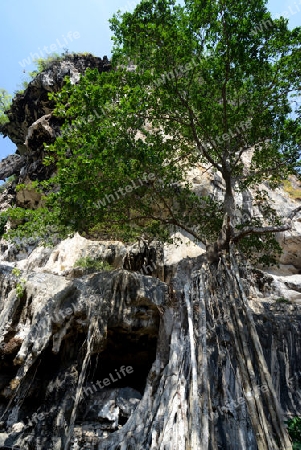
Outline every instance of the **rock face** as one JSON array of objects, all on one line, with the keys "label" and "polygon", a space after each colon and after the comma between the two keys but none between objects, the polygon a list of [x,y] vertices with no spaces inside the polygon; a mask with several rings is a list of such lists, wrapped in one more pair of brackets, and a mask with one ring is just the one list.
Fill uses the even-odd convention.
[{"label": "rock face", "polygon": [[300,274],[301,270],[301,251],[300,253],[301,245],[301,214],[299,214],[293,222],[293,227],[289,232],[279,233],[279,237],[278,239],[281,246],[283,250],[283,254],[282,254],[280,259],[280,263],[284,265],[291,265],[298,269]]},{"label": "rock face", "polygon": [[[94,438],[104,436],[116,430],[125,423],[141,399],[147,376],[155,357],[160,318],[159,310],[167,301],[168,287],[158,279],[123,270],[93,274],[70,280],[63,276],[50,273],[49,267],[60,251],[60,247],[52,252],[46,264],[40,263],[42,272],[23,272],[19,277],[13,276],[11,266],[2,266],[1,279],[2,293],[6,293],[1,304],[1,351],[3,368],[1,382],[1,415],[12,428],[18,422],[21,432],[15,434],[14,427],[5,445],[19,445],[24,449],[36,444],[39,439],[44,448],[50,448],[56,442],[61,441],[59,448],[64,448],[68,439],[79,440],[83,446],[89,433]],[[19,415],[18,392],[25,394],[29,388],[24,414]],[[66,417],[71,420],[73,429],[77,420],[74,434],[69,431],[66,435]],[[100,252],[103,248],[99,243],[87,243],[97,248]],[[113,245],[107,245],[107,255],[112,254]],[[117,266],[121,261],[117,253],[113,261]],[[11,371],[12,379],[8,380],[6,372],[9,366]],[[44,407],[36,409],[41,400],[46,402]],[[51,438],[55,428],[61,431]],[[99,353],[104,356],[100,362]],[[17,289],[22,284],[22,291]]]},{"label": "rock face", "polygon": [[[1,417],[0,446],[28,449],[116,449],[120,448],[151,449],[258,449],[256,433],[273,433],[273,421],[258,425],[248,411],[260,407],[269,417],[269,398],[267,392],[270,373],[274,389],[286,417],[300,415],[301,397],[298,390],[301,381],[300,358],[301,334],[300,311],[300,275],[279,278],[246,268],[241,264],[239,282],[245,286],[248,308],[252,315],[269,374],[254,371],[253,378],[247,379],[238,360],[248,358],[249,367],[256,367],[258,354],[244,311],[237,311],[227,288],[226,272],[214,266],[208,267],[203,256],[191,258],[184,255],[179,263],[169,265],[171,248],[166,258],[157,243],[126,246],[119,242],[105,242],[89,241],[77,235],[52,249],[36,248],[30,256],[19,260],[3,253],[0,274],[1,301],[0,332],[1,373],[0,378],[0,411]],[[84,255],[110,262],[113,270],[84,274],[74,268],[77,259]],[[290,291],[285,293],[289,302],[277,301],[284,284]],[[212,276],[214,291],[210,295],[206,285]],[[271,443],[262,448],[284,448]],[[156,268],[145,275],[145,266]]]},{"label": "rock face", "polygon": [[24,189],[17,197],[14,188],[17,183],[29,184],[33,181],[49,179],[56,169],[54,165],[45,166],[42,161],[44,157],[44,143],[49,144],[53,143],[60,132],[63,121],[53,116],[54,103],[47,98],[49,93],[58,92],[63,86],[65,77],[69,77],[72,83],[78,82],[81,74],[84,74],[87,68],[96,69],[102,72],[109,71],[112,67],[106,56],[102,58],[96,57],[90,54],[83,55],[71,54],[62,59],[51,62],[47,68],[36,76],[29,84],[25,91],[14,98],[8,115],[9,121],[1,127],[1,132],[4,136],[8,136],[17,146],[16,154],[10,155],[0,162],[0,180],[4,180],[15,174],[15,182],[12,189],[4,193],[2,201],[0,197],[0,205],[1,211],[16,204],[21,207],[36,207],[40,205],[40,197],[32,190]]},{"label": "rock face", "polygon": [[16,155],[10,155],[2,160],[1,162],[0,169],[0,180],[4,180],[14,174],[21,170],[21,169],[25,164],[25,158],[19,155],[15,154]]},{"label": "rock face", "polygon": [[51,144],[59,134],[63,121],[52,116],[54,105],[48,98],[48,94],[59,91],[63,85],[65,76],[69,76],[72,83],[78,82],[81,74],[85,72],[87,68],[97,69],[101,72],[110,70],[111,66],[106,56],[102,59],[91,55],[78,55],[66,55],[64,59],[51,62],[48,68],[37,75],[29,84],[24,93],[16,95],[8,114],[9,122],[4,125],[1,130],[4,136],[8,136],[16,145],[18,156],[10,156],[0,163],[0,179],[5,178],[13,174],[20,175],[22,183],[26,176],[32,180],[48,178],[54,167],[47,168],[42,165],[43,143]]}]

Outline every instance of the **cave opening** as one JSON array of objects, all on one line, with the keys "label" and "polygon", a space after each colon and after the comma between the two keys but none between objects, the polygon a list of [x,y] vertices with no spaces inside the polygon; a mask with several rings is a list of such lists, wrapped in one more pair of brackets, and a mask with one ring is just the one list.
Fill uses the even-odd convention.
[{"label": "cave opening", "polygon": [[96,383],[107,379],[107,387],[111,388],[130,387],[138,391],[142,396],[144,391],[148,374],[156,357],[157,333],[143,334],[133,331],[129,331],[122,328],[117,327],[108,329],[107,338],[107,342],[105,350],[99,354],[93,355],[91,359],[91,363],[87,381],[92,383],[97,387]]},{"label": "cave opening", "polygon": [[157,343],[160,319],[154,311],[152,324],[148,327],[139,326],[128,328],[121,326],[110,326],[107,331],[106,342],[104,350],[91,356],[90,362],[82,392],[82,398],[78,408],[75,424],[75,433],[78,437],[78,442],[83,444],[87,438],[85,430],[93,430],[94,435],[103,438],[123,427],[127,422],[143,397],[146,385],[147,377],[156,358]]}]

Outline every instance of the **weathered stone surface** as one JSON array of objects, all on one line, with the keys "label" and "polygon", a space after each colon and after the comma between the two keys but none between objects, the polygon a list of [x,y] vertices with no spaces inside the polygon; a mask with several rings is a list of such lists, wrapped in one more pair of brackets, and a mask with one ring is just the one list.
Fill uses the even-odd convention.
[{"label": "weathered stone surface", "polygon": [[[84,395],[85,401],[82,407],[82,412],[78,415],[83,422],[99,422],[99,428],[102,430],[110,430],[115,431],[122,426],[121,423],[128,419],[135,410],[142,397],[139,391],[132,388],[108,388],[102,387],[101,389],[93,383],[83,388],[83,392],[88,394]],[[111,378],[105,379],[107,384],[112,384],[112,380],[119,380],[115,371],[114,374],[110,374]],[[117,370],[118,376],[122,375]],[[89,390],[93,393],[89,395]],[[127,367],[132,369],[130,366]]]},{"label": "weathered stone surface", "polygon": [[[169,248],[165,262],[155,245],[147,249],[144,243],[126,247],[123,243],[90,241],[77,235],[51,249],[36,248],[28,258],[17,262],[23,273],[13,275],[11,266],[1,265],[0,336],[1,369],[0,382],[0,413],[3,423],[3,445],[14,445],[26,450],[33,448],[48,449],[116,449],[121,445],[141,450],[170,448],[178,450],[222,448],[232,450],[257,449],[255,434],[258,424],[248,415],[254,401],[268,412],[268,399],[265,389],[269,379],[259,371],[248,388],[239,361],[246,357],[235,340],[245,335],[250,360],[256,368],[257,351],[248,329],[248,320],[243,311],[230,310],[235,306],[227,299],[227,273],[205,265],[205,256],[188,257],[170,266],[171,261],[176,259]],[[301,343],[300,304],[291,298],[291,303],[278,303],[279,289],[275,276],[258,271],[244,273],[243,282],[267,366],[273,382],[275,393],[287,417],[300,414],[301,398],[296,394],[301,378],[298,357]],[[69,277],[73,264],[80,255],[99,257],[120,268],[111,272],[99,272],[74,279]],[[157,267],[162,265],[165,282],[140,272],[146,257],[153,258]],[[299,275],[277,279],[291,291],[298,292],[300,285]],[[21,282],[25,289],[18,298],[16,288]],[[124,376],[120,370],[130,366],[134,371]],[[236,314],[240,315],[241,325],[232,323]],[[215,295],[206,289],[206,283],[211,283]],[[190,289],[183,295],[188,280],[192,280]],[[197,369],[197,385],[194,380],[194,363]],[[269,433],[274,433],[268,424]]]},{"label": "weathered stone surface", "polygon": [[175,265],[187,257],[194,258],[201,255],[205,253],[206,251],[205,245],[200,242],[195,242],[189,234],[185,232],[178,232],[172,235],[174,242],[173,244],[165,244],[164,249],[164,263],[168,266]]},{"label": "weathered stone surface", "polygon": [[273,290],[279,302],[284,301],[292,302],[294,304],[301,304],[301,275],[295,275],[282,276],[278,276],[272,275],[274,280],[273,281]]},{"label": "weathered stone surface", "polygon": [[299,213],[297,217],[293,221],[292,230],[283,233],[279,233],[278,238],[280,245],[283,250],[283,253],[280,258],[280,263],[284,265],[292,265],[301,272],[301,220],[301,214]]},{"label": "weathered stone surface", "polygon": [[50,122],[52,115],[50,114],[46,114],[33,123],[28,129],[24,144],[29,149],[41,148],[44,143],[49,144],[53,142],[57,136],[55,132],[53,125],[52,127]]},{"label": "weathered stone surface", "polygon": [[[41,430],[48,428],[48,434],[45,438],[44,449],[49,445],[49,434],[53,434],[51,424],[54,417],[64,417],[72,407],[71,395],[82,397],[85,405],[85,396],[81,394],[83,385],[88,377],[87,368],[88,364],[94,364],[94,371],[100,375],[99,379],[105,378],[102,374],[115,377],[114,381],[129,383],[131,378],[122,377],[119,367],[133,366],[134,383],[141,389],[152,363],[148,351],[155,356],[155,345],[159,327],[159,310],[166,302],[168,289],[165,284],[156,279],[125,271],[108,272],[91,275],[86,278],[70,281],[56,275],[43,273],[16,276],[12,275],[11,268],[2,266],[1,286],[3,295],[0,306],[1,312],[0,333],[2,344],[0,350],[4,367],[13,362],[15,367],[13,378],[9,380],[1,374],[2,395],[10,404],[7,419],[10,429],[10,439],[15,438],[15,444],[22,442],[22,448],[27,448],[25,436],[32,432],[36,439],[41,437]],[[122,420],[126,420],[137,403],[129,389],[119,392],[116,400]],[[46,403],[38,408],[38,423],[33,427],[36,418],[30,404],[34,399],[39,397],[39,384],[43,380],[46,390]],[[17,422],[15,418],[19,417],[18,396],[22,395],[23,389],[27,390],[29,402]],[[58,370],[58,376],[51,372],[43,374],[49,358]],[[16,288],[22,278],[26,279],[24,292],[20,297],[16,296]],[[24,432],[15,436],[13,426],[22,421],[25,428]],[[86,355],[80,350],[88,334],[90,336]],[[103,352],[104,359],[103,366],[91,359]],[[64,436],[65,418],[54,437]],[[60,361],[64,354],[66,368],[60,368]],[[115,348],[116,365],[111,361],[113,348]],[[76,362],[78,358],[83,359],[79,366]],[[5,415],[3,402],[0,408]],[[106,347],[111,348],[110,353],[106,353]],[[49,422],[49,428],[45,424],[46,417]],[[37,368],[41,365],[42,372]],[[139,379],[143,373],[143,379]]]},{"label": "weathered stone surface", "polygon": [[[3,241],[2,252],[0,256],[0,261],[7,263],[15,263],[16,267],[25,271],[45,272],[68,277],[69,279],[81,276],[86,272],[77,265],[77,260],[87,258],[98,261],[103,261],[107,263],[113,268],[122,268],[132,271],[136,271],[143,275],[149,275],[164,280],[164,264],[170,265],[168,258],[163,259],[163,246],[155,242],[148,245],[142,240],[137,243],[130,245],[126,245],[118,241],[92,241],[85,238],[76,233],[72,238],[69,238],[61,242],[52,250],[42,247],[36,247],[35,239],[29,239],[22,244],[8,244]],[[177,246],[173,248],[177,250]]]},{"label": "weathered stone surface", "polygon": [[0,194],[0,211],[6,211],[7,209],[15,204],[15,198],[16,196],[15,189],[14,187],[10,185],[1,193]]},{"label": "weathered stone surface", "polygon": [[[63,86],[65,76],[70,76],[71,82],[75,83],[79,80],[80,74],[84,73],[87,68],[96,68],[100,71],[105,71],[110,70],[110,63],[106,57],[102,59],[91,55],[79,56],[81,55],[66,55],[65,59],[51,63],[50,67],[39,74],[30,82],[24,93],[16,95],[8,114],[10,121],[1,128],[4,135],[9,137],[17,146],[20,154],[27,154],[33,152],[37,154],[41,149],[42,142],[38,141],[38,146],[36,140],[30,141],[30,136],[37,125],[32,125],[44,116],[48,115],[52,112],[54,105],[48,98],[48,92],[56,92]],[[51,138],[53,139],[58,131],[62,121],[57,120],[52,123],[52,132],[48,131]],[[48,120],[44,117],[44,122]],[[33,146],[29,146],[32,141]],[[25,143],[27,136],[27,145]]]},{"label": "weathered stone surface", "polygon": [[[1,245],[0,262],[5,262],[5,264],[15,266],[14,262],[25,260],[33,251],[33,250],[37,248],[37,243],[34,238],[29,238],[21,242],[14,243],[8,242],[3,239],[0,242]],[[40,255],[41,249],[38,250]],[[39,264],[41,262],[36,262]],[[22,262],[21,265],[22,267]]]},{"label": "weathered stone surface", "polygon": [[25,187],[17,192],[16,195],[16,204],[18,207],[34,209],[40,206],[42,206],[42,194],[38,191],[32,187],[30,178],[29,180],[27,177],[24,181]]},{"label": "weathered stone surface", "polygon": [[44,155],[44,143],[52,144],[60,132],[64,120],[51,116],[55,105],[48,97],[49,92],[58,92],[62,87],[66,76],[70,77],[72,83],[78,82],[81,74],[85,73],[87,68],[97,69],[101,72],[111,70],[111,65],[107,58],[98,58],[90,54],[84,55],[66,55],[65,59],[52,62],[49,67],[37,75],[29,84],[25,91],[16,95],[8,113],[9,122],[3,125],[1,129],[2,134],[9,137],[16,145],[18,154],[11,155],[0,163],[0,180],[15,174],[18,178],[19,182],[23,183],[26,178],[39,181],[47,179],[55,172],[55,165],[45,166],[42,162]]},{"label": "weathered stone surface", "polygon": [[0,163],[0,180],[4,180],[12,175],[17,173],[21,171],[20,170],[25,164],[26,159],[24,157],[14,154],[16,155],[10,155],[3,159]]}]

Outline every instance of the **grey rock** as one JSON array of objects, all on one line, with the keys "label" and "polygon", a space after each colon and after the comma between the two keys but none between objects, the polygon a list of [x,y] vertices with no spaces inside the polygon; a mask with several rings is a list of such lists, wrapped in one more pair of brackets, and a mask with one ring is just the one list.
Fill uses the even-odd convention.
[{"label": "grey rock", "polygon": [[[50,448],[69,448],[117,449],[123,442],[141,450],[160,448],[160,444],[179,450],[187,448],[186,440],[195,425],[188,421],[199,417],[203,424],[197,428],[203,441],[204,419],[208,421],[210,439],[226,449],[239,450],[244,446],[256,450],[256,439],[246,405],[251,400],[244,394],[239,363],[239,349],[235,344],[239,331],[228,326],[232,321],[224,294],[212,297],[200,290],[212,271],[213,281],[224,275],[206,267],[204,255],[185,258],[166,269],[162,256],[155,244],[156,254],[143,244],[126,247],[122,244],[91,241],[75,236],[47,252],[37,249],[26,259],[17,263],[24,267],[18,277],[9,265],[0,265],[0,287],[2,295],[0,302],[0,360],[2,365],[0,379],[0,412],[4,424],[5,444],[10,443],[26,450],[39,446],[42,450]],[[242,283],[248,296],[258,335],[276,393],[286,416],[301,414],[301,397],[297,393],[301,377],[299,355],[301,343],[300,304],[279,304],[274,300],[278,294],[274,276],[258,271],[256,277],[246,269]],[[69,279],[61,266],[64,261],[69,268],[79,254],[103,256],[121,268],[108,272],[96,272]],[[190,340],[187,325],[189,314],[193,314],[196,351],[206,352],[207,364],[200,363],[198,374],[204,373],[204,378],[199,378],[201,393],[199,403],[200,415],[190,402],[192,361]],[[152,254],[156,264],[164,267],[164,280],[139,272],[144,259]],[[268,408],[263,390],[266,384],[263,374],[257,371],[255,382],[259,400]],[[300,281],[298,275],[280,280],[287,288],[299,290]],[[187,309],[183,296],[187,280],[191,280],[190,292],[191,310]],[[25,279],[23,296],[16,296],[16,288],[21,279]],[[250,359],[255,362],[256,351],[249,336]],[[207,413],[204,404],[208,391],[202,383],[207,380],[210,393]],[[121,367],[133,367],[133,373],[121,376]],[[108,378],[110,385],[100,389],[96,383]],[[189,447],[195,450],[202,448],[192,443]],[[243,311],[239,311],[242,320],[246,320]],[[173,260],[169,248],[168,261]],[[227,289],[224,283],[217,289]]]},{"label": "grey rock", "polygon": [[16,155],[10,155],[3,159],[0,163],[0,180],[4,180],[9,177],[20,172],[21,168],[25,165],[25,158],[19,155],[15,154]]},{"label": "grey rock", "polygon": [[[8,136],[17,146],[18,155],[12,155],[0,167],[0,177],[6,177],[12,174],[18,174],[22,167],[20,182],[23,182],[26,176],[32,180],[41,180],[50,177],[55,168],[52,166],[47,167],[42,164],[44,145],[45,141],[48,144],[52,143],[59,134],[63,120],[52,117],[52,112],[54,108],[54,103],[48,99],[48,93],[53,92],[57,92],[63,86],[65,77],[69,76],[72,83],[77,83],[87,68],[97,68],[100,72],[110,70],[111,66],[109,61],[105,58],[101,59],[90,54],[84,55],[65,55],[64,60],[52,61],[47,68],[36,76],[29,84],[25,91],[16,95],[8,113],[9,122],[4,125],[1,130],[4,136]],[[19,155],[27,155],[26,162],[24,169],[24,158]]]}]

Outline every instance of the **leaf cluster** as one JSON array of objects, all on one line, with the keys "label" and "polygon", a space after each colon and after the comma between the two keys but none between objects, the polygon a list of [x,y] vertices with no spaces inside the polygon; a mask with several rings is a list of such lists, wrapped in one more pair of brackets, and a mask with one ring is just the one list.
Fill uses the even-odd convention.
[{"label": "leaf cluster", "polygon": [[287,421],[288,431],[291,438],[293,442],[293,450],[300,450],[301,448],[301,418],[299,417],[295,417]]},{"label": "leaf cluster", "polygon": [[12,99],[11,95],[4,89],[0,89],[0,132],[1,130],[1,126],[5,124],[9,120],[6,113],[8,110],[10,106]]},{"label": "leaf cluster", "polygon": [[113,268],[110,264],[105,261],[97,259],[91,258],[93,257],[85,256],[87,257],[82,257],[78,259],[75,263],[74,267],[79,267],[89,271],[109,271],[113,269]]},{"label": "leaf cluster", "polygon": [[[96,70],[88,70],[75,86],[68,80],[60,92],[52,95],[56,105],[54,114],[64,121],[62,132],[53,145],[45,146],[45,164],[56,164],[57,174],[43,186],[48,193],[45,209],[25,213],[22,228],[27,233],[34,219],[43,231],[54,224],[58,229],[88,233],[135,236],[141,232],[165,240],[172,229],[183,229],[199,240],[212,242],[217,239],[223,226],[225,213],[230,219],[231,225],[228,235],[236,238],[245,253],[259,252],[264,263],[268,253],[280,251],[272,235],[243,234],[246,228],[281,225],[280,221],[263,192],[254,197],[254,207],[260,212],[247,220],[243,219],[233,191],[246,192],[266,183],[274,187],[299,167],[301,127],[299,115],[292,117],[291,94],[300,92],[301,76],[297,61],[301,46],[301,29],[288,30],[286,20],[273,20],[263,1],[228,0],[224,1],[186,0],[185,6],[178,6],[174,0],[146,1],[140,3],[133,13],[117,14],[110,20],[114,36],[113,71],[101,74]],[[224,197],[206,193],[196,193],[193,184],[188,182],[191,168],[205,174],[205,168],[220,172],[225,188]],[[259,24],[267,21],[270,25],[257,29]],[[9,212],[15,216],[21,212]]]}]

